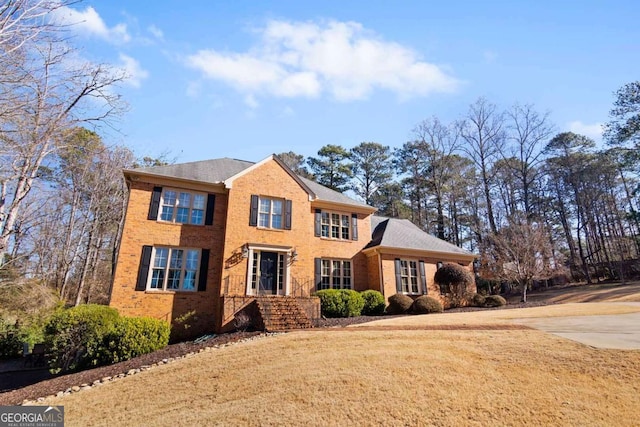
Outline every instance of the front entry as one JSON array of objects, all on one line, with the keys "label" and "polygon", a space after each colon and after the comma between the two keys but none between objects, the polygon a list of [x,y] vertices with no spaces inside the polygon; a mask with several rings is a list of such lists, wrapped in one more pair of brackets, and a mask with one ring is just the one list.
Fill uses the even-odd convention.
[{"label": "front entry", "polygon": [[277,287],[278,277],[278,254],[274,252],[267,252],[261,251],[260,257],[259,293],[272,294],[277,294],[278,286]]}]

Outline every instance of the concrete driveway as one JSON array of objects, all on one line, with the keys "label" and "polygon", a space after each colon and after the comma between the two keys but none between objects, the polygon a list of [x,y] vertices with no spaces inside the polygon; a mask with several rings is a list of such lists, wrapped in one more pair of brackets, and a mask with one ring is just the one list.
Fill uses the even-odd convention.
[{"label": "concrete driveway", "polygon": [[[522,319],[515,320],[516,323],[528,326],[594,347],[599,348],[631,350],[640,349],[640,312],[627,314],[544,318]],[[640,306],[639,302],[626,302],[617,304]]]}]

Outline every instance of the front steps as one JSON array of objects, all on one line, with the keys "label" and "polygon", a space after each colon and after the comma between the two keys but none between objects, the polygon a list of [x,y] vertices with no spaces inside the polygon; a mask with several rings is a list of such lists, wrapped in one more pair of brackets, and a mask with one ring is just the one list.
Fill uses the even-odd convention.
[{"label": "front steps", "polygon": [[258,310],[262,319],[264,330],[272,332],[296,329],[304,329],[313,328],[313,324],[306,313],[299,304],[295,297],[283,296],[261,296],[256,299]]}]

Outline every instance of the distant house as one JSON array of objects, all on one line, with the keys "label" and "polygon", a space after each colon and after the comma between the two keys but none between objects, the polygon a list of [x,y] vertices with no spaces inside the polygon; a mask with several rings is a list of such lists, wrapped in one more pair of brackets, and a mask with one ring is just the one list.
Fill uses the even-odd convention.
[{"label": "distant house", "polygon": [[440,262],[455,262],[471,269],[475,255],[429,235],[408,221],[374,216],[374,208],[297,175],[275,155],[256,163],[226,158],[124,171],[129,189],[129,199],[109,303],[125,315],[154,317],[169,320],[174,326],[174,336],[194,336],[207,331],[231,330],[240,312],[250,312],[261,318],[266,329],[304,327],[320,315],[319,300],[311,295],[319,289],[377,289],[387,297],[399,292],[414,296],[426,294],[443,299],[432,278]]}]

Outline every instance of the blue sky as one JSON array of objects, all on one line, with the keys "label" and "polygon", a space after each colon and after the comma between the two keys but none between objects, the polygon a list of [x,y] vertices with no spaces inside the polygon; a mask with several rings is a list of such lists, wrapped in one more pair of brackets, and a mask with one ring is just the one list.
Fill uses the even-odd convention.
[{"label": "blue sky", "polygon": [[156,157],[164,153],[179,162],[228,157],[257,161],[271,154],[290,150],[311,157],[325,144],[340,144],[348,148],[366,140],[396,147],[411,139],[415,124],[434,115],[447,122],[459,119],[480,95],[504,109],[517,103],[534,105],[540,112],[549,111],[558,132],[571,130],[599,140],[599,126],[606,121],[614,99],[613,92],[626,83],[640,79],[640,3],[636,1],[495,1],[441,2],[419,1],[174,1],[134,2],[98,0],[81,2],[65,12],[74,34],[74,42],[88,59],[127,68],[130,79],[119,89],[131,109],[117,124],[120,132],[105,133],[106,142],[128,145],[137,155]]}]

